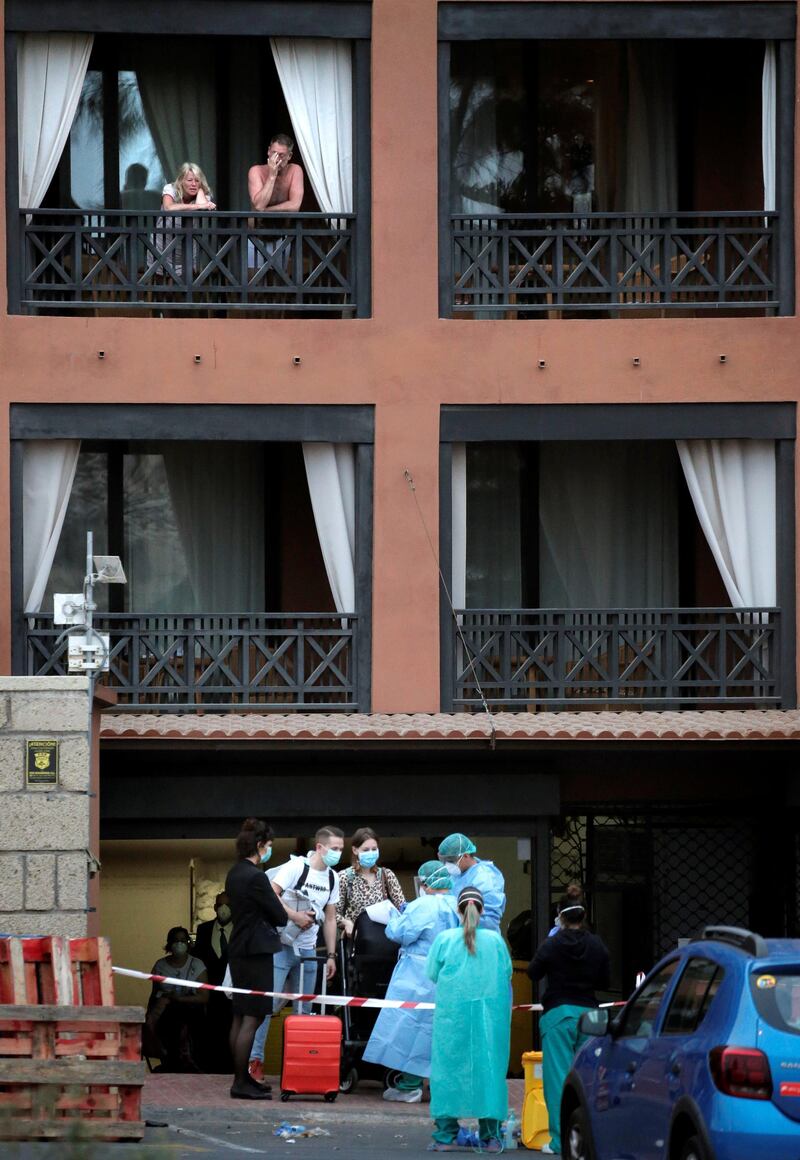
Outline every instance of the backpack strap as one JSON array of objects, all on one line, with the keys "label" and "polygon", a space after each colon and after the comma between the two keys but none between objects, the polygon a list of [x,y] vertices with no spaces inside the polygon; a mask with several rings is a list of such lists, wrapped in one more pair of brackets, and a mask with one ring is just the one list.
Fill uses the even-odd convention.
[{"label": "backpack strap", "polygon": [[[293,889],[299,892],[305,883],[308,877],[310,868],[308,862],[305,862],[303,869],[299,878]],[[335,874],[332,868],[329,868],[329,896],[324,906],[326,906],[330,903],[335,885]]]}]

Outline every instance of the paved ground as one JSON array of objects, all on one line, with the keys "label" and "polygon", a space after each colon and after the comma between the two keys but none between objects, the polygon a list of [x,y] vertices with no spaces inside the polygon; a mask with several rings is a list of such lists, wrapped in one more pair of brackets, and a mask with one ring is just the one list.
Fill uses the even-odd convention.
[{"label": "paved ground", "polygon": [[[148,1075],[143,1095],[144,1114],[149,1124],[142,1144],[122,1143],[112,1145],[60,1144],[0,1145],[1,1160],[185,1160],[234,1160],[255,1155],[290,1157],[294,1160],[331,1160],[334,1156],[343,1158],[420,1157],[427,1152],[431,1127],[427,1102],[415,1105],[388,1103],[382,1099],[382,1086],[363,1082],[353,1094],[341,1095],[330,1105],[316,1098],[250,1103],[229,1099],[230,1078],[224,1076]],[[273,1130],[284,1120],[329,1132],[328,1136],[299,1139],[292,1143],[273,1137]],[[510,1101],[520,1115],[523,1090],[523,1080],[509,1080]],[[271,1081],[277,1091],[277,1079]]]}]

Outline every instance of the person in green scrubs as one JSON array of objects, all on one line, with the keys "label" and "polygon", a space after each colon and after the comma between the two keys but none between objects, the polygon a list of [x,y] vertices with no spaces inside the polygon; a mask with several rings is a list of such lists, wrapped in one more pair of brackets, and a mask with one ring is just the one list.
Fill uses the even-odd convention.
[{"label": "person in green scrubs", "polygon": [[436,1008],[434,1014],[430,1073],[431,1113],[435,1123],[430,1151],[456,1151],[460,1117],[478,1118],[482,1152],[501,1152],[500,1124],[508,1115],[507,1075],[510,1046],[511,992],[512,963],[505,941],[497,932],[479,926],[484,907],[483,893],[472,886],[459,892],[457,906],[461,926],[438,933],[429,952],[426,965],[428,977],[436,983]]},{"label": "person in green scrubs", "polygon": [[543,1012],[539,1026],[542,1039],[544,1096],[547,1109],[551,1140],[541,1150],[545,1155],[559,1154],[561,1150],[560,1106],[564,1083],[576,1051],[584,1040],[578,1030],[578,1022],[584,1010],[597,1006],[596,990],[607,990],[609,985],[610,960],[608,951],[601,939],[585,928],[586,911],[583,893],[579,885],[571,883],[558,905],[558,929],[541,944],[528,968],[528,974],[534,982],[547,977],[547,983],[542,998]]}]

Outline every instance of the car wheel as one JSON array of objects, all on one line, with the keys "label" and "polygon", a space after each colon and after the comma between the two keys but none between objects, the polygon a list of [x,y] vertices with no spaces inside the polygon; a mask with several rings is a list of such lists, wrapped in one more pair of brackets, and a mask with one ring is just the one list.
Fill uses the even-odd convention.
[{"label": "car wheel", "polygon": [[340,1080],[339,1091],[343,1093],[348,1093],[354,1091],[358,1085],[359,1077],[357,1070],[351,1067],[347,1072]]},{"label": "car wheel", "polygon": [[713,1160],[708,1150],[700,1137],[695,1134],[685,1141],[679,1154],[679,1160]]},{"label": "car wheel", "polygon": [[569,1117],[566,1129],[566,1138],[564,1142],[566,1146],[565,1154],[568,1160],[594,1160],[594,1150],[589,1131],[586,1114],[583,1107],[579,1106],[574,1108]]}]

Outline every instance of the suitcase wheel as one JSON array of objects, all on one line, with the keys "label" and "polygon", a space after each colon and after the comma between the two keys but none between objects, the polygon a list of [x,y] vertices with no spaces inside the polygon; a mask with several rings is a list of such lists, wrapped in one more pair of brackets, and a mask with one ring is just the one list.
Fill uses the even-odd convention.
[{"label": "suitcase wheel", "polygon": [[339,1092],[336,1091],[324,1093],[324,1098],[325,1102],[331,1103],[335,1101]]},{"label": "suitcase wheel", "polygon": [[283,1090],[282,1089],[280,1099],[285,1102],[288,1102],[291,1094],[289,1091]]}]

